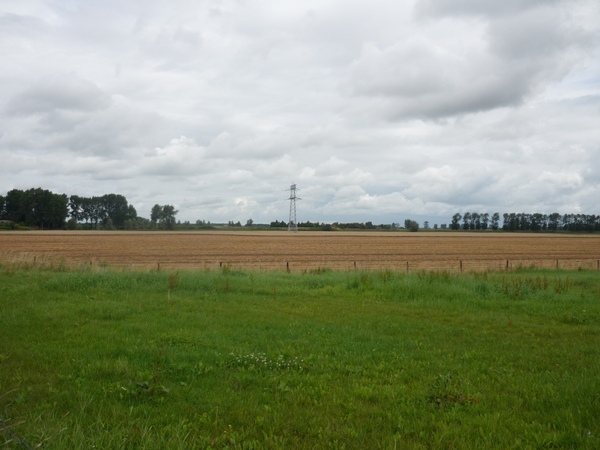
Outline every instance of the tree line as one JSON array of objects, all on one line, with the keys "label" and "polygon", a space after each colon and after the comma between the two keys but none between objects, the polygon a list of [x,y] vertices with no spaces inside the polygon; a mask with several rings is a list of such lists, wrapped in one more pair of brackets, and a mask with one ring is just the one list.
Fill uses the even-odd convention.
[{"label": "tree line", "polygon": [[44,229],[75,229],[79,228],[90,229],[125,229],[129,230],[144,229],[173,229],[177,212],[172,205],[155,205],[152,209],[151,220],[138,216],[134,206],[130,204],[124,196],[119,194],[108,194],[100,196],[86,197],[75,195],[69,197],[65,194],[57,194],[41,188],[34,188],[26,190],[13,189],[4,196],[0,196],[0,219],[12,223],[14,227],[19,225]]},{"label": "tree line", "polygon": [[600,215],[574,214],[567,214],[553,213],[549,214],[535,213],[505,213],[502,215],[503,223],[501,227],[499,226],[500,216],[498,212],[492,214],[486,213],[466,212],[463,214],[457,213],[452,216],[452,220],[450,225],[450,229],[455,230],[496,230],[500,229],[511,232],[520,231],[552,232],[557,231],[591,232],[600,231]]},{"label": "tree line", "polygon": [[0,196],[0,219],[15,223],[19,223],[43,229],[59,229],[64,227],[66,218],[68,214],[68,197],[64,194],[55,194],[50,191],[39,188],[24,190],[11,189],[5,196]]},{"label": "tree line", "polygon": [[[462,215],[459,213],[454,214],[450,226],[450,230],[486,230],[490,229],[494,230],[498,230],[500,217],[498,212],[492,214],[491,218],[489,213],[466,212]],[[462,226],[461,222],[462,219]]]}]

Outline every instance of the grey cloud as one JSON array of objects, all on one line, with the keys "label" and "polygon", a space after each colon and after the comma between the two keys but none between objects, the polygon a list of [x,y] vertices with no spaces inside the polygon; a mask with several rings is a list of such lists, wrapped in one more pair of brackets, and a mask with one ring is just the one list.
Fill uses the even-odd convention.
[{"label": "grey cloud", "polygon": [[58,110],[81,111],[89,112],[108,108],[111,103],[110,97],[93,83],[70,74],[62,74],[43,77],[36,82],[23,92],[12,98],[9,102],[6,109],[8,114],[20,115],[43,114]]},{"label": "grey cloud", "polygon": [[518,104],[530,89],[528,76],[520,67],[508,66],[496,58],[483,54],[475,54],[466,59],[441,50],[432,42],[423,42],[407,41],[382,50],[367,45],[360,59],[353,65],[347,87],[351,93],[372,103],[390,119],[417,117],[432,119],[466,113],[488,110],[500,107]]},{"label": "grey cloud", "polygon": [[505,2],[460,2],[456,7],[450,8],[450,3],[430,1],[427,6],[443,13],[447,7],[452,16],[472,10],[484,13],[480,24],[469,19],[456,18],[466,28],[472,28],[473,40],[467,41],[442,40],[447,31],[441,27],[435,40],[417,35],[384,48],[371,43],[364,46],[360,56],[351,66],[349,76],[341,86],[343,92],[359,99],[370,109],[377,109],[389,119],[403,119],[413,117],[433,119],[518,105],[549,84],[560,80],[578,63],[586,60],[588,50],[594,41],[591,32],[575,25],[566,4],[542,2],[507,3],[504,15],[495,16],[493,5]]},{"label": "grey cloud", "polygon": [[105,2],[39,3],[8,2],[0,5],[0,50],[3,54],[0,100],[0,190],[38,186],[85,195],[121,192],[146,215],[154,203],[179,205],[181,220],[254,220],[262,223],[287,218],[286,190],[293,181],[302,189],[298,215],[304,220],[401,220],[427,216],[431,222],[458,209],[498,211],[566,208],[596,210],[600,188],[598,24],[600,8],[594,0],[552,1],[424,0],[414,3],[385,0],[372,4],[343,1],[264,2],[253,4],[230,0],[211,0],[183,5],[157,0],[142,3],[111,0]]},{"label": "grey cloud", "polygon": [[563,0],[504,0],[500,1],[494,0],[419,0],[415,6],[415,12],[420,16],[439,16],[476,15],[495,16],[509,14],[541,6],[545,6],[561,2],[568,3]]}]

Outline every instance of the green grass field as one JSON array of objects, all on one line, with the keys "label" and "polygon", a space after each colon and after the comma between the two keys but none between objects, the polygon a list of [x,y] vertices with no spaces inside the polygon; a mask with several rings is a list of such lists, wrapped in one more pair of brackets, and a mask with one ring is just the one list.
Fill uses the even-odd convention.
[{"label": "green grass field", "polygon": [[[600,272],[527,271],[455,275],[445,273],[343,272],[319,271],[301,274],[242,272],[233,271],[164,273],[122,272],[98,269],[91,271],[23,270],[0,267],[0,422],[30,446],[51,449],[82,448],[165,449],[220,448],[327,449],[600,448]],[[5,428],[0,428],[0,448],[25,449]]]}]

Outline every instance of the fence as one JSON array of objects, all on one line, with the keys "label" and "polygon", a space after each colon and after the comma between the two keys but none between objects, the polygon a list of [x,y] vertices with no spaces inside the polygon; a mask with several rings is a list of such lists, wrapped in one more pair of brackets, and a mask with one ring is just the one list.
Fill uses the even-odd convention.
[{"label": "fence", "polygon": [[79,268],[115,267],[124,269],[161,271],[170,270],[241,270],[298,272],[319,270],[360,271],[392,270],[398,272],[442,271],[458,273],[462,272],[509,271],[521,268],[559,269],[566,270],[600,270],[600,259],[568,259],[465,259],[461,260],[407,259],[296,259],[260,259],[259,255],[253,258],[241,259],[204,259],[180,261],[174,260],[152,261],[127,261],[116,259],[69,259],[53,256],[29,254],[14,254],[0,253],[0,262],[16,267],[45,266]]}]

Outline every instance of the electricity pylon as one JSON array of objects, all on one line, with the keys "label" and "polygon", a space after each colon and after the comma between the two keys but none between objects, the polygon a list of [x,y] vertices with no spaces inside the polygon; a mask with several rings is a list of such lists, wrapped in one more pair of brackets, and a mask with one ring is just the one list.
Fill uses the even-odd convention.
[{"label": "electricity pylon", "polygon": [[296,200],[301,200],[296,194],[297,191],[296,184],[292,184],[289,190],[290,194],[289,201],[290,199],[290,212],[288,226],[288,231],[298,232],[298,226],[296,216]]}]

